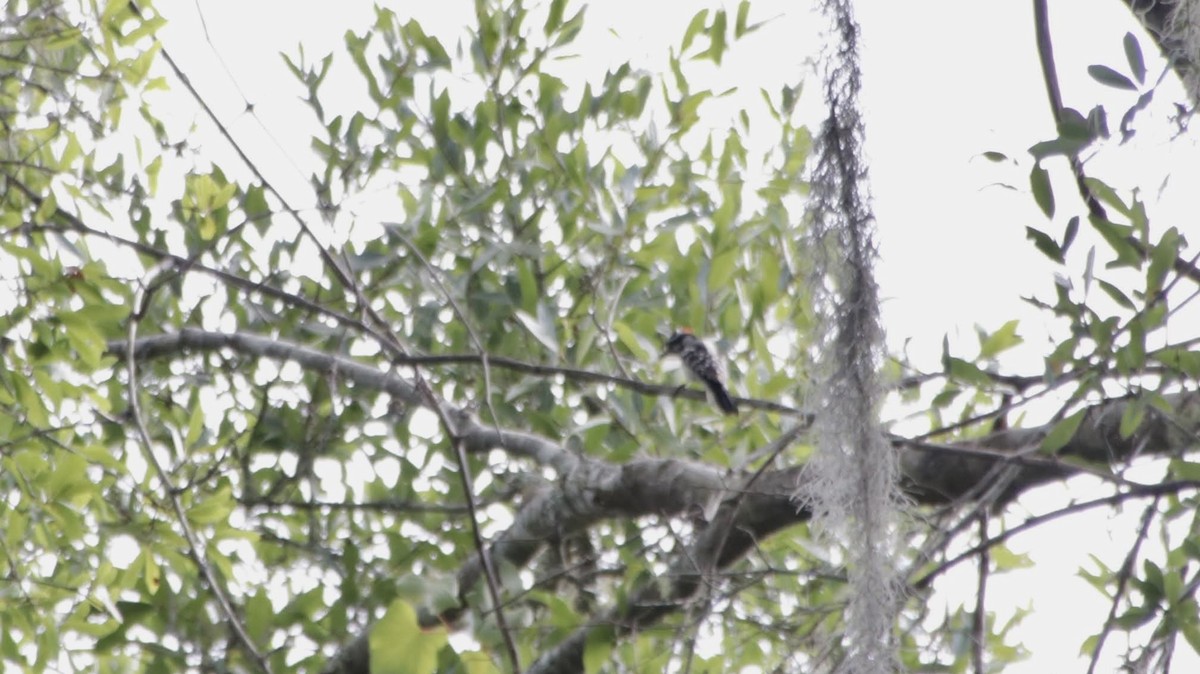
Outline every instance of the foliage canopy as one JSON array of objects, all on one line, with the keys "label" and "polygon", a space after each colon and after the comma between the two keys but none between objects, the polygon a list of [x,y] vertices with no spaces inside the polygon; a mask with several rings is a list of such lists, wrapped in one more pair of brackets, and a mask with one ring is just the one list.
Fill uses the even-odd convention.
[{"label": "foliage canopy", "polygon": [[[806,372],[815,316],[806,298],[805,169],[813,138],[798,117],[799,81],[749,98],[726,120],[708,112],[725,93],[701,88],[694,69],[716,67],[755,32],[752,2],[699,11],[674,45],[665,74],[624,63],[587,83],[572,74],[574,40],[590,27],[579,3],[479,0],[470,32],[454,47],[389,8],[377,9],[375,24],[345,35],[345,52],[312,60],[301,52],[285,60],[319,126],[308,203],[293,207],[251,157],[222,166],[161,112],[164,90],[197,94],[154,36],[165,20],[149,5],[113,0],[103,6],[33,0],[9,6],[1,26],[0,265],[12,294],[0,323],[0,660],[7,669],[157,671],[364,671],[363,653],[380,672],[537,670],[561,656],[589,671],[789,671],[837,663],[845,585],[838,552],[810,544],[804,511],[789,500],[807,458]],[[1015,321],[982,333],[971,357],[946,347],[942,373],[913,374],[895,359],[896,399],[925,410],[929,432],[895,440],[914,502],[909,605],[897,630],[904,668],[963,672],[979,647],[995,671],[1023,655],[1002,624],[967,600],[933,617],[922,601],[946,563],[981,556],[992,573],[1026,563],[1006,549],[1002,506],[1033,485],[1083,472],[1105,476],[1112,503],[1150,499],[1137,546],[1158,526],[1165,554],[1130,553],[1129,568],[1102,565],[1087,577],[1114,602],[1087,653],[1115,628],[1141,639],[1128,659],[1162,657],[1178,635],[1198,649],[1195,464],[1183,452],[1194,445],[1195,336],[1172,330],[1198,276],[1179,229],[1151,227],[1147,204],[1090,176],[1084,184],[1103,209],[1064,214],[1042,162],[1107,140],[1103,112],[1062,114],[1057,138],[1033,146],[1029,189],[1053,227],[1029,227],[1030,241],[1077,283],[1051,284],[1053,300],[1035,300],[1065,328],[1037,377],[1001,374],[999,358],[1021,340]],[[727,421],[659,364],[663,335],[674,324],[715,336],[747,413]],[[1066,400],[1050,425],[1004,430],[996,420],[1053,391]],[[1174,456],[1155,484],[1134,484],[1119,472],[1138,453]],[[1105,65],[1091,74],[1115,87],[1146,90],[1145,63],[1134,39],[1128,77]],[[980,548],[959,557],[968,524],[995,512]],[[336,62],[353,65],[353,77],[330,80]]]}]

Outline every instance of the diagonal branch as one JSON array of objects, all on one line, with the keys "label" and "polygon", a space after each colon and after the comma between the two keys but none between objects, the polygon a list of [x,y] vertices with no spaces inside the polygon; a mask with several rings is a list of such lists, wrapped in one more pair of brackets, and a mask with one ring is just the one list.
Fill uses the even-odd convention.
[{"label": "diagonal branch", "polygon": [[[268,661],[255,644],[233,606],[232,602],[208,561],[204,546],[190,525],[187,515],[166,471],[155,453],[153,443],[141,410],[137,371],[137,359],[133,348],[128,348],[125,362],[128,378],[130,415],[140,443],[148,462],[152,466],[170,504],[183,537],[187,544],[186,554],[197,567],[213,595],[221,612],[238,642],[259,670],[270,674],[271,669]],[[126,345],[135,344],[139,322],[138,317],[144,314],[144,309],[151,296],[146,290],[151,284],[151,279],[147,277],[136,294],[134,302],[138,305],[129,323]],[[162,270],[150,271],[150,278]]]},{"label": "diagonal branch", "polygon": [[1097,665],[1104,645],[1115,624],[1118,609],[1125,594],[1126,588],[1134,572],[1139,552],[1148,534],[1149,527],[1158,509],[1159,499],[1157,496],[1153,502],[1146,507],[1143,513],[1137,536],[1124,561],[1118,573],[1117,584],[1111,603],[1108,615],[1094,647],[1086,674],[1094,674]]}]

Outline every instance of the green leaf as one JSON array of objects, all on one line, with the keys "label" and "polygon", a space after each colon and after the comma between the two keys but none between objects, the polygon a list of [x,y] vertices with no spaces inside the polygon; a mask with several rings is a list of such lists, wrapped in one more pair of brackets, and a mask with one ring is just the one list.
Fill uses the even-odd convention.
[{"label": "green leaf", "polygon": [[637,333],[628,325],[621,321],[614,321],[613,328],[617,334],[618,340],[623,345],[640,361],[645,362],[651,358],[651,354],[643,348],[642,341]]},{"label": "green leaf", "polygon": [[1200,352],[1189,350],[1185,348],[1165,348],[1154,352],[1153,357],[1159,362],[1166,366],[1183,374],[1189,378],[1195,379],[1200,378]]},{"label": "green leaf", "polygon": [[997,572],[1001,572],[1033,567],[1034,563],[1028,554],[1019,554],[1015,553],[1005,545],[998,545],[990,549],[988,553]]},{"label": "green leaf", "polygon": [[1186,641],[1196,654],[1200,654],[1200,625],[1195,622],[1189,622],[1180,627]]},{"label": "green leaf", "polygon": [[1091,144],[1093,138],[1087,137],[1075,137],[1063,136],[1050,140],[1037,143],[1029,148],[1029,153],[1037,160],[1055,156],[1065,156],[1072,157],[1077,155],[1084,148]]},{"label": "green leaf", "polygon": [[[70,169],[75,160],[83,155],[83,149],[75,133],[67,133],[66,137],[67,141],[60,159],[60,165],[65,168]],[[156,157],[156,160],[160,161],[161,157]]]},{"label": "green leaf", "polygon": [[497,667],[489,655],[480,651],[468,651],[458,654],[459,660],[465,669],[467,674],[501,674],[501,669]]},{"label": "green leaf", "polygon": [[234,509],[237,503],[233,499],[230,486],[224,485],[214,493],[187,510],[188,520],[198,525],[212,525],[227,522],[230,514]]},{"label": "green leaf", "polygon": [[1109,128],[1105,109],[1101,106],[1097,104],[1089,113],[1087,120],[1089,138],[1093,140],[1097,138],[1109,138],[1111,134]]},{"label": "green leaf", "polygon": [[1051,259],[1061,264],[1065,261],[1062,250],[1055,240],[1046,233],[1031,227],[1026,227],[1027,238],[1033,240],[1037,249]]},{"label": "green leaf", "polygon": [[201,438],[204,428],[205,415],[203,406],[196,401],[193,401],[189,418],[188,429],[184,442],[185,446],[189,448],[194,447],[197,442]]},{"label": "green leaf", "polygon": [[709,36],[711,41],[709,49],[697,57],[700,58],[707,58],[712,60],[719,66],[727,47],[726,29],[727,25],[727,13],[723,10],[717,10],[711,27],[709,31]]},{"label": "green leaf", "polygon": [[63,27],[56,27],[55,33],[46,40],[45,44],[48,49],[56,51],[63,50],[76,46],[84,35],[81,29],[73,27],[69,28]]},{"label": "green leaf", "polygon": [[1150,261],[1146,274],[1146,296],[1151,299],[1163,289],[1166,276],[1171,270],[1178,255],[1181,243],[1181,238],[1178,231],[1174,226],[1165,231],[1159,242],[1150,253]]},{"label": "green leaf", "polygon": [[1064,447],[1074,436],[1084,418],[1086,410],[1080,410],[1055,425],[1042,441],[1040,451],[1047,454],[1054,454]]},{"label": "green leaf", "polygon": [[934,408],[944,408],[951,404],[957,397],[963,393],[962,389],[953,387],[947,387],[936,395],[931,401],[930,406]]},{"label": "green leaf", "polygon": [[1148,604],[1157,604],[1162,598],[1165,593],[1165,581],[1162,569],[1151,560],[1147,559],[1143,561],[1143,576],[1138,580],[1138,584],[1145,595]]},{"label": "green leaf", "polygon": [[1069,107],[1063,109],[1057,128],[1060,139],[1090,141],[1092,140],[1089,122],[1079,111]]},{"label": "green leaf", "polygon": [[693,16],[685,31],[680,49],[680,55],[682,56],[692,44],[697,34],[705,28],[709,9],[702,9]]},{"label": "green leaf", "polygon": [[565,21],[559,33],[553,44],[556,48],[573,42],[582,29],[585,13],[588,7],[585,5],[574,15]]},{"label": "green leaf", "polygon": [[147,547],[143,547],[141,554],[142,568],[142,574],[141,578],[149,594],[156,595],[161,585],[162,575],[161,569],[151,550]]},{"label": "green leaf", "polygon": [[703,91],[684,97],[673,109],[673,122],[678,126],[680,131],[686,131],[692,128],[699,119],[699,109],[702,103],[712,97],[712,91]]},{"label": "green leaf", "polygon": [[1054,198],[1047,170],[1040,166],[1040,164],[1036,164],[1033,168],[1030,175],[1030,182],[1032,191],[1036,202],[1047,218],[1053,218],[1055,210]]},{"label": "green leaf", "polygon": [[987,337],[980,346],[980,358],[991,358],[1008,349],[1020,344],[1024,341],[1016,332],[1019,321],[1014,319],[1007,322],[999,329]]},{"label": "green leaf", "polygon": [[1061,250],[1064,255],[1067,251],[1075,239],[1077,235],[1080,223],[1080,216],[1072,216],[1069,220],[1064,232],[1063,240],[1061,246]]},{"label": "green leaf", "polygon": [[1139,606],[1135,606],[1114,618],[1114,625],[1123,630],[1133,630],[1147,624],[1154,619],[1156,612],[1152,607]]},{"label": "green leaf", "polygon": [[77,496],[86,496],[92,492],[93,484],[86,474],[87,464],[86,460],[77,454],[67,453],[60,453],[54,462],[53,469],[45,483],[44,487],[49,497],[54,500],[64,502],[75,502]]},{"label": "green leaf", "polygon": [[81,363],[90,369],[94,369],[99,366],[102,357],[107,347],[105,339],[93,326],[87,318],[76,312],[59,314],[59,317],[65,328],[65,335],[68,342],[80,357]]},{"label": "green leaf", "polygon": [[726,288],[731,283],[737,264],[739,249],[733,249],[717,255],[712,261],[709,273],[709,279],[708,284],[710,289],[714,290]]},{"label": "green leaf", "polygon": [[1131,32],[1127,32],[1123,40],[1123,45],[1127,61],[1134,76],[1139,84],[1143,84],[1145,79],[1146,69],[1142,52],[1138,40]]},{"label": "green leaf", "polygon": [[28,379],[21,377],[13,377],[12,384],[15,389],[17,399],[24,411],[27,422],[36,428],[46,428],[50,426],[49,411],[43,402],[41,397],[38,393],[29,383]]},{"label": "green leaf", "polygon": [[1092,65],[1087,68],[1089,75],[1099,83],[1115,88],[1125,90],[1136,91],[1138,87],[1124,75],[1107,66],[1101,65]]},{"label": "green leaf", "polygon": [[448,643],[448,633],[443,625],[423,631],[418,624],[416,611],[405,601],[396,599],[389,607],[385,615],[371,627],[369,638],[369,658],[371,674],[433,674],[437,668],[437,653]]},{"label": "green leaf", "polygon": [[537,287],[537,283],[529,260],[520,258],[517,262],[517,275],[521,298],[521,308],[526,311],[536,311],[539,294]]},{"label": "green leaf", "polygon": [[1172,459],[1169,464],[1169,472],[1175,479],[1183,481],[1200,481],[1200,462],[1185,461],[1180,459]]},{"label": "green leaf", "polygon": [[130,0],[108,0],[102,13],[101,18],[102,23],[107,23],[113,19],[117,14],[125,10],[130,3]]},{"label": "green leaf", "polygon": [[544,27],[544,34],[548,37],[558,29],[562,25],[564,10],[566,4],[566,0],[552,0]]},{"label": "green leaf", "polygon": [[263,644],[267,639],[273,622],[274,612],[272,605],[264,590],[260,587],[259,591],[247,599],[244,604],[245,624],[248,633],[256,643]]},{"label": "green leaf", "polygon": [[992,379],[981,369],[973,363],[956,357],[948,356],[943,359],[947,369],[947,373],[953,380],[969,383],[980,386],[985,386],[991,383]]},{"label": "green leaf", "polygon": [[1118,354],[1118,370],[1128,375],[1141,370],[1145,367],[1146,362],[1145,341],[1146,337],[1145,330],[1141,319],[1134,319],[1129,326],[1130,337],[1129,343],[1122,348]]},{"label": "green leaf", "polygon": [[[145,37],[154,34],[167,23],[166,18],[159,16],[149,16],[141,19],[137,27],[121,37],[119,43],[125,46],[135,45]],[[161,47],[157,44],[143,50],[130,66],[135,83],[142,81],[151,61]]]},{"label": "green leaf", "polygon": [[1103,237],[1117,257],[1115,261],[1108,263],[1108,267],[1122,267],[1140,268],[1143,261],[1142,255],[1131,241],[1132,228],[1126,225],[1121,225],[1097,218],[1089,216],[1089,221],[1096,230]]},{"label": "green leaf", "polygon": [[750,8],[750,4],[749,0],[742,0],[738,6],[735,24],[735,29],[734,34],[735,38],[740,38],[755,28],[747,26],[748,16]]},{"label": "green leaf", "polygon": [[242,209],[248,219],[252,220],[261,227],[268,224],[271,211],[269,205],[266,200],[264,187],[257,185],[252,185],[246,189],[245,193],[242,198]]},{"label": "green leaf", "polygon": [[518,310],[514,313],[527,330],[544,346],[552,353],[556,354],[560,351],[554,323],[544,303],[538,303],[538,317],[535,317],[524,311]]},{"label": "green leaf", "polygon": [[1131,309],[1135,309],[1133,301],[1129,299],[1129,296],[1123,293],[1123,291],[1107,281],[1098,281],[1099,284],[1101,289],[1115,302],[1123,308]]},{"label": "green leaf", "polygon": [[33,220],[35,224],[42,225],[46,223],[57,211],[57,200],[53,193],[49,193],[42,201],[36,210],[33,216]]},{"label": "green leaf", "polygon": [[1085,178],[1085,183],[1090,193],[1107,205],[1119,211],[1122,215],[1132,218],[1132,212],[1130,208],[1117,194],[1113,188],[1098,179],[1091,177]]},{"label": "green leaf", "polygon": [[1145,417],[1146,411],[1146,406],[1138,400],[1131,400],[1124,408],[1120,422],[1119,429],[1119,434],[1122,439],[1128,439],[1137,431]]},{"label": "green leaf", "polygon": [[594,674],[601,671],[602,666],[607,663],[613,650],[615,642],[615,631],[611,625],[601,625],[591,630],[587,636],[584,648],[583,656],[584,672],[588,674]]}]

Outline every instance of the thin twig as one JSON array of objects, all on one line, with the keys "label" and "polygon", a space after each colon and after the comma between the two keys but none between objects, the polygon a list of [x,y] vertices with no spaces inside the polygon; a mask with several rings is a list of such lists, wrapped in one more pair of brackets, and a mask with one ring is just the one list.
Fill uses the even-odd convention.
[{"label": "thin twig", "polygon": [[434,267],[409,238],[400,232],[398,226],[394,226],[391,232],[407,246],[409,250],[425,268],[430,277],[450,306],[453,312],[467,332],[468,336],[476,350],[476,354],[482,367],[485,387],[485,404],[498,434],[500,431],[498,417],[492,403],[492,389],[491,370],[489,362],[489,354],[467,316],[440,277],[439,270]]},{"label": "thin twig", "polygon": [[[318,500],[274,500],[267,498],[249,497],[236,499],[238,503],[249,508],[279,509],[288,508],[299,511],[330,510],[374,511],[393,513],[407,513],[464,514],[469,510],[465,504],[435,504],[406,500],[377,500],[358,502],[324,501]],[[478,502],[479,507],[501,502],[505,499],[492,499],[487,502]]]},{"label": "thin twig", "polygon": [[1138,498],[1152,498],[1189,489],[1200,489],[1200,481],[1175,481],[1165,483],[1146,485],[1136,489],[1108,496],[1073,504],[1045,514],[1028,518],[1022,523],[985,540],[939,565],[912,583],[913,590],[924,590],[936,578],[965,560],[973,557],[983,550],[1003,543],[1018,534],[1050,521],[1072,514],[1103,506],[1115,505],[1127,500]]},{"label": "thin twig", "polygon": [[1033,442],[1015,451],[1007,452],[978,447],[938,444],[925,441],[910,440],[892,435],[890,440],[894,447],[905,447],[923,452],[942,453],[958,456],[965,456],[994,461],[1003,464],[1011,464],[1036,468],[1058,470],[1067,472],[1088,474],[1104,481],[1123,486],[1138,487],[1142,484],[1085,464],[1066,462],[1056,456],[1037,455],[1038,444]]},{"label": "thin twig", "polygon": [[[975,674],[985,674],[986,668],[984,657],[986,638],[986,613],[985,602],[986,590],[989,573],[990,556],[988,547],[979,552],[979,562],[978,579],[976,591],[976,604],[973,616],[972,635],[973,639],[972,648]],[[980,540],[986,540],[988,536],[987,528],[988,522],[988,517],[986,513],[979,513],[977,517]]]},{"label": "thin twig", "polygon": [[614,297],[611,302],[609,314],[606,324],[602,327],[597,317],[594,303],[589,314],[591,320],[595,328],[603,335],[610,355],[615,366],[623,377],[627,379],[631,378],[618,356],[611,334],[620,302],[620,298],[628,281],[628,277],[622,277],[620,281]]},{"label": "thin twig", "polygon": [[[75,215],[58,207],[53,216],[67,223],[71,230],[105,239],[113,243],[131,248],[160,262],[168,261],[177,266],[186,266],[190,269],[204,273],[251,293],[256,292],[331,319],[342,325],[368,332],[367,327],[360,320],[269,284],[264,281],[253,281],[224,270],[211,267],[137,241],[90,227]],[[43,198],[14,176],[6,174],[4,178],[40,207]],[[46,230],[59,232],[61,228],[23,224],[6,231],[13,232]]]},{"label": "thin twig", "polygon": [[[533,363],[500,356],[491,355],[487,357],[488,366],[538,376],[561,376],[572,381],[610,384],[645,395],[661,397],[681,397],[694,400],[705,400],[706,392],[700,388],[686,387],[680,391],[679,386],[656,384],[637,379],[577,368]],[[393,363],[403,365],[420,365],[431,366],[453,364],[482,364],[483,358],[478,354],[438,354],[393,357]],[[809,418],[811,414],[802,409],[764,399],[734,397],[735,402],[740,406],[793,417]]]},{"label": "thin twig", "polygon": [[[503,639],[514,674],[518,674],[521,670],[516,646],[506,621],[498,588],[499,582],[488,548],[482,537],[476,512],[475,498],[466,454],[461,437],[440,405],[435,403],[433,407],[450,436],[459,466],[474,540],[484,571],[497,625]],[[447,287],[443,284],[437,271],[409,239],[394,228],[393,232],[409,249],[412,254],[421,262],[467,332],[478,353],[484,376],[485,388],[485,403],[498,436],[503,439],[498,417],[492,404],[491,372],[487,352],[467,317]],[[423,391],[428,390],[431,397],[432,391],[420,376],[419,370],[415,370]]]},{"label": "thin twig", "polygon": [[1114,592],[1109,612],[1092,652],[1087,674],[1094,674],[1104,643],[1115,625],[1117,612],[1129,581],[1132,576],[1140,548],[1147,536],[1149,526],[1153,520],[1153,516],[1156,512],[1160,497],[1156,497],[1152,503],[1147,506],[1142,516],[1137,538],[1128,552],[1117,576],[1117,586]]},{"label": "thin twig", "polygon": [[152,270],[137,291],[134,301],[135,309],[129,322],[127,341],[129,347],[126,359],[129,393],[130,416],[148,461],[156,473],[177,520],[187,545],[187,554],[197,566],[214,596],[221,611],[238,641],[261,671],[271,673],[269,661],[258,650],[238,616],[230,600],[207,559],[204,549],[192,528],[175,488],[171,484],[168,475],[154,452],[153,443],[143,417],[139,399],[137,364],[134,347],[139,323],[137,316],[142,316],[151,296],[146,291],[154,275],[160,272],[161,267]]},{"label": "thin twig", "polygon": [[[762,476],[780,454],[790,446],[806,427],[801,424],[797,424],[783,433],[772,442],[771,452],[745,483],[739,485],[730,516],[727,521],[731,525],[736,522],[746,496],[751,493],[751,488]],[[713,564],[718,566],[732,526],[728,526],[724,530],[718,544],[714,549]]]}]

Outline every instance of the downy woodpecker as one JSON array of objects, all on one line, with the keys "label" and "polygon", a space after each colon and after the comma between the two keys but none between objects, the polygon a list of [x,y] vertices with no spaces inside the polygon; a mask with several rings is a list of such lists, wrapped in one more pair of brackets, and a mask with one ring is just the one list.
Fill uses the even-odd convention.
[{"label": "downy woodpecker", "polygon": [[679,357],[691,377],[704,384],[711,393],[718,408],[727,415],[737,414],[737,406],[723,383],[721,369],[716,359],[701,339],[694,335],[690,329],[683,328],[670,336],[666,343],[663,356],[674,355]]}]

